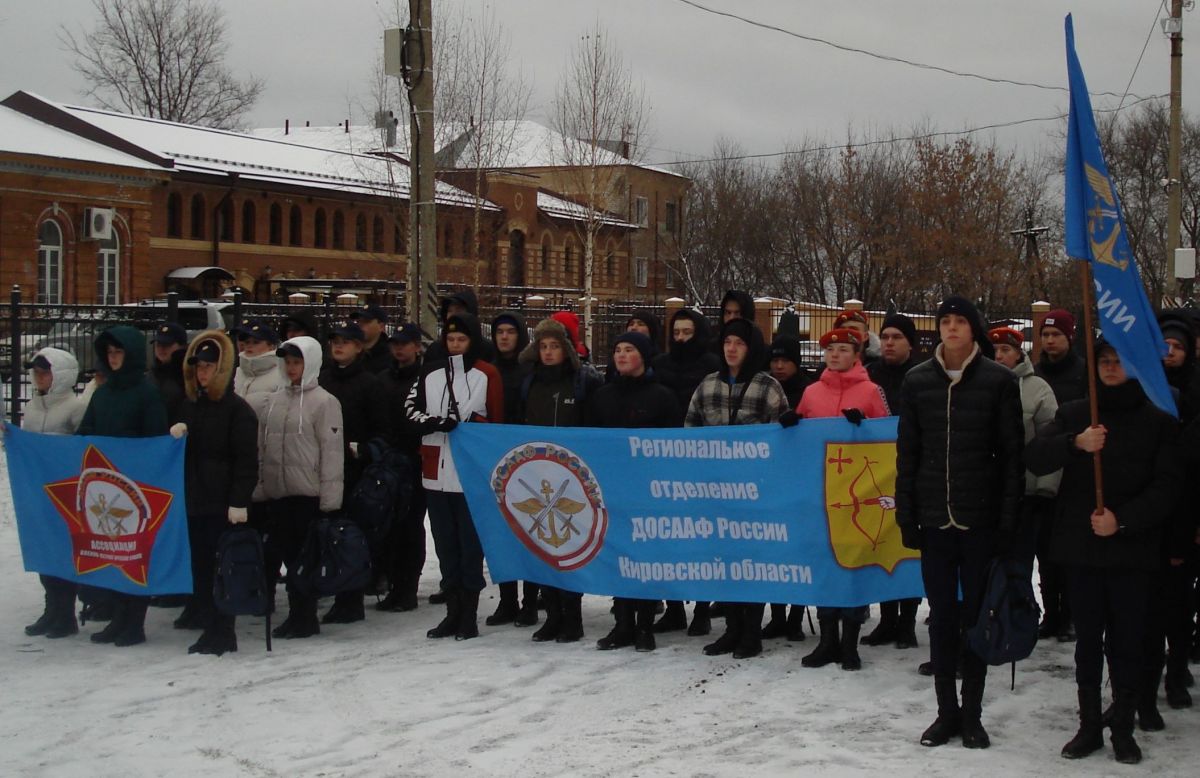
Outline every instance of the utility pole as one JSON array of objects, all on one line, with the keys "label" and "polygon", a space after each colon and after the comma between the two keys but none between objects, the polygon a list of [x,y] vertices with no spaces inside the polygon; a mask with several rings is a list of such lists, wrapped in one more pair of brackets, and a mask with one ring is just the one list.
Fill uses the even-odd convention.
[{"label": "utility pole", "polygon": [[1026,209],[1026,218],[1024,228],[1010,231],[1011,236],[1024,238],[1025,247],[1025,259],[1031,269],[1031,281],[1036,287],[1033,291],[1034,299],[1044,299],[1046,295],[1045,281],[1040,261],[1040,255],[1038,247],[1038,237],[1049,230],[1048,226],[1034,226],[1034,209],[1031,207]]},{"label": "utility pole", "polygon": [[1182,21],[1183,0],[1172,0],[1170,18],[1163,20],[1163,28],[1171,40],[1170,69],[1170,107],[1168,147],[1168,167],[1166,187],[1168,200],[1166,255],[1167,264],[1168,296],[1177,297],[1179,285],[1176,278],[1174,252],[1180,245],[1181,199],[1182,195],[1181,174],[1181,135]]},{"label": "utility pole", "polygon": [[434,73],[431,0],[409,0],[410,22],[404,34],[403,79],[407,91],[410,110],[410,158],[411,162],[409,259],[407,285],[407,302],[410,321],[416,322],[427,337],[436,338],[438,330],[437,269],[435,207],[434,114]]}]

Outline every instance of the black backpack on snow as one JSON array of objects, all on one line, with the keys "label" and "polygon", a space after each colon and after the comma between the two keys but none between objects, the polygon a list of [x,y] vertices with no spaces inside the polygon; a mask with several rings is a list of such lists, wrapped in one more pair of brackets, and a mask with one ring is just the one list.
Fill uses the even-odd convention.
[{"label": "black backpack on snow", "polygon": [[353,521],[341,516],[319,518],[311,523],[293,579],[297,591],[301,596],[314,597],[330,596],[341,592],[364,589],[370,581],[371,559],[367,538],[362,529]]},{"label": "black backpack on snow", "polygon": [[967,636],[970,647],[988,665],[1013,664],[1013,684],[1015,687],[1015,662],[1029,657],[1037,643],[1041,611],[1035,599],[1032,583],[1032,571],[1024,565],[1011,560],[995,559],[991,564],[988,575],[987,585],[976,624],[968,630]]},{"label": "black backpack on snow", "polygon": [[397,504],[402,501],[406,505],[411,496],[412,482],[411,465],[406,457],[378,437],[367,442],[368,463],[352,489],[346,504],[346,512],[362,529],[371,545],[379,545],[388,533]]},{"label": "black backpack on snow", "polygon": [[250,527],[242,525],[227,528],[218,538],[213,585],[213,597],[216,609],[227,615],[262,615],[266,617],[267,651],[271,650],[270,627],[270,612],[272,605],[272,592],[267,584],[262,540],[258,532]]}]

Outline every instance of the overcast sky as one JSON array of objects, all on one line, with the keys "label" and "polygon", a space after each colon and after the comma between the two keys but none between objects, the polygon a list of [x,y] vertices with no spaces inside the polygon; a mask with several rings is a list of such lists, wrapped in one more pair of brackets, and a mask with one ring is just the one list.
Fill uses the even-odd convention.
[{"label": "overcast sky", "polygon": [[[708,155],[718,137],[733,139],[748,153],[771,153],[807,137],[838,142],[851,130],[872,138],[893,129],[902,135],[918,124],[951,131],[1064,113],[1067,93],[954,76],[838,50],[704,12],[674,0],[432,0],[452,13],[477,14],[494,5],[512,35],[514,57],[534,81],[533,119],[544,114],[572,45],[597,19],[607,27],[645,87],[652,108],[653,148],[646,153],[651,161],[672,161],[683,155]],[[1091,91],[1124,93],[1149,33],[1149,44],[1129,91],[1138,95],[1165,94],[1169,88],[1169,45],[1156,20],[1163,15],[1158,0],[860,0],[698,0],[701,4],[839,44],[955,70],[1052,86],[1066,85],[1063,16],[1073,11],[1079,54]],[[349,104],[362,105],[384,25],[408,0],[232,0],[223,3],[230,33],[230,64],[236,72],[264,78],[267,88],[250,118],[253,126],[280,126],[285,119],[332,125],[344,119]],[[57,38],[59,25],[90,27],[94,17],[91,0],[9,0],[0,7],[0,95],[23,88],[57,100],[79,102],[83,85]],[[1060,122],[1040,122],[991,131],[981,136],[1024,151],[1057,150]],[[1200,48],[1185,45],[1184,110],[1194,114],[1200,91]],[[1116,106],[1116,97],[1093,97],[1095,108]],[[1198,24],[1196,13],[1184,12],[1185,35]]]}]

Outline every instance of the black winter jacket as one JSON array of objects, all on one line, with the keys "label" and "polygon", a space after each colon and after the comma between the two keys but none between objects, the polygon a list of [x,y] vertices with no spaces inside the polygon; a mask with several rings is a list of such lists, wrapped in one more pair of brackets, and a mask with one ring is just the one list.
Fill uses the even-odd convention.
[{"label": "black winter jacket", "polygon": [[907,374],[918,363],[915,357],[911,356],[906,362],[898,365],[889,365],[880,358],[865,365],[869,378],[882,389],[889,407],[895,412],[899,405],[900,399],[900,389]]},{"label": "black winter jacket", "polygon": [[[344,492],[349,494],[366,464],[367,442],[376,437],[382,437],[390,443],[389,434],[391,430],[389,401],[383,384],[377,375],[368,373],[361,358],[345,367],[339,367],[335,364],[322,370],[318,380],[319,385],[336,398],[341,404],[346,447],[344,453],[345,461]],[[351,443],[357,443],[358,457],[351,453]]]},{"label": "black winter jacket", "polygon": [[679,310],[671,317],[668,327],[670,332],[678,318],[687,318],[693,322],[695,334],[691,340],[681,343],[670,340],[668,352],[657,356],[652,363],[653,370],[660,382],[674,393],[679,407],[679,418],[676,426],[682,426],[684,416],[693,394],[706,375],[719,371],[723,361],[711,348],[713,335],[707,319],[700,312],[685,308]]},{"label": "black winter jacket", "polygon": [[1115,515],[1122,530],[1107,538],[1094,534],[1090,519],[1095,507],[1093,456],[1074,447],[1074,437],[1090,425],[1090,409],[1087,400],[1078,400],[1060,406],[1053,422],[1027,447],[1026,464],[1035,475],[1045,475],[1062,467],[1062,478],[1057,497],[1051,544],[1051,558],[1059,563],[1092,567],[1154,570],[1161,565],[1162,530],[1175,504],[1181,473],[1177,448],[1177,422],[1150,403],[1136,380],[1130,380],[1118,387],[1096,386],[1100,423],[1108,430],[1101,458],[1105,506]]},{"label": "black winter jacket", "polygon": [[513,311],[504,311],[492,320],[491,333],[494,344],[497,319],[504,317],[512,318],[517,324],[518,338],[516,350],[509,356],[503,355],[496,351],[493,363],[500,375],[504,391],[505,409],[505,419],[512,423],[518,423],[521,418],[521,391],[522,383],[530,371],[530,366],[520,362],[519,356],[529,343],[529,334],[523,314]]},{"label": "black winter jacket", "polygon": [[998,527],[1009,532],[1015,530],[1025,485],[1022,452],[1025,434],[1017,379],[1010,370],[982,356],[977,346],[958,380],[953,382],[942,365],[940,344],[933,358],[911,369],[901,385],[897,444],[896,519],[899,526],[982,528]]},{"label": "black winter jacket", "polygon": [[1050,386],[1060,407],[1070,401],[1088,397],[1088,381],[1086,361],[1070,349],[1061,361],[1051,362],[1044,353],[1035,368],[1035,374],[1045,380]]},{"label": "black winter jacket", "polygon": [[163,399],[167,411],[168,425],[173,424],[181,420],[182,407],[185,400],[183,369],[186,348],[182,348],[175,351],[171,356],[170,361],[164,364],[156,362],[150,372],[151,380],[158,389]]},{"label": "black winter jacket", "polygon": [[393,361],[386,333],[379,338],[374,346],[363,351],[362,359],[366,371],[372,374],[377,375],[389,369]]},{"label": "black winter jacket", "polygon": [[595,390],[589,403],[586,417],[588,426],[608,428],[666,428],[679,426],[682,415],[673,392],[661,384],[650,371],[636,378],[619,376]]},{"label": "black winter jacket", "polygon": [[409,366],[401,367],[393,360],[389,369],[379,374],[379,379],[383,387],[383,392],[387,402],[391,441],[398,449],[413,457],[419,456],[421,435],[408,430],[404,405],[406,398],[422,373],[422,364],[420,360]]}]

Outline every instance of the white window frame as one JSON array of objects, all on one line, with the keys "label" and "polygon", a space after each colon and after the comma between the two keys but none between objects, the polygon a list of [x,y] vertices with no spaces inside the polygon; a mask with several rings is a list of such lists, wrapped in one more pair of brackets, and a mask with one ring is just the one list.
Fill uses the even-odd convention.
[{"label": "white window frame", "polygon": [[636,278],[635,282],[637,287],[647,287],[649,279],[649,265],[648,258],[640,255],[636,260]]},{"label": "white window frame", "polygon": [[640,196],[635,196],[635,223],[643,227],[649,226],[649,203],[648,198]]},{"label": "white window frame", "polygon": [[[40,304],[62,304],[63,242],[63,234],[61,226],[52,219],[47,219],[39,225],[39,237],[36,302]],[[40,234],[45,225],[51,225],[57,234],[59,242],[55,245],[41,242]]]},{"label": "white window frame", "polygon": [[97,256],[97,285],[96,304],[103,305],[115,305],[120,304],[120,241],[118,233],[114,230],[110,241],[101,241]]},{"label": "white window frame", "polygon": [[664,277],[664,283],[667,288],[675,288],[676,284],[676,274],[674,268],[668,263],[664,263],[665,270]]}]

